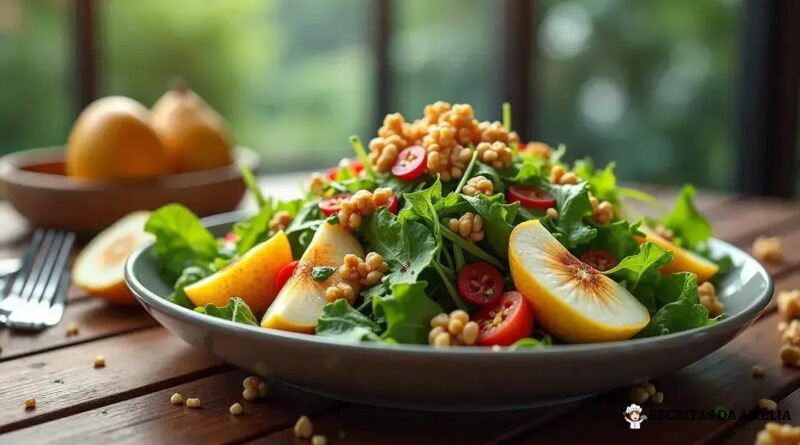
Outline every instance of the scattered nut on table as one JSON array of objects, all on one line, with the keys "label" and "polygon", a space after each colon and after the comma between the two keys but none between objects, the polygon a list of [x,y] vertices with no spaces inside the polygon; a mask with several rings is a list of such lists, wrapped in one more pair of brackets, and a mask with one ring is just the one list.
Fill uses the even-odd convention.
[{"label": "scattered nut on table", "polygon": [[241,404],[237,402],[238,403],[235,403],[229,408],[229,412],[233,415],[237,416],[242,414],[243,412],[243,408]]},{"label": "scattered nut on table", "polygon": [[773,422],[768,422],[762,430],[756,435],[755,445],[776,445],[795,444],[800,443],[800,427],[786,424],[780,424]]},{"label": "scattered nut on table", "polygon": [[105,358],[101,355],[97,355],[94,360],[94,367],[97,368],[102,368],[106,366]]},{"label": "scattered nut on table", "polygon": [[66,335],[67,337],[74,336],[78,335],[79,331],[78,328],[76,324],[72,322],[71,322],[67,325],[66,330]]},{"label": "scattered nut on table", "polygon": [[765,373],[763,366],[759,365],[753,365],[752,370],[752,375],[755,377],[763,377]]},{"label": "scattered nut on table", "polygon": [[307,439],[311,437],[313,433],[313,425],[310,419],[306,415],[301,415],[294,426],[294,433],[296,437],[301,438]]},{"label": "scattered nut on table", "polygon": [[752,246],[752,252],[755,257],[761,261],[767,263],[779,263],[783,258],[782,243],[779,237],[773,237],[759,236],[754,242]]},{"label": "scattered nut on table", "polygon": [[321,435],[313,435],[311,439],[311,444],[314,445],[327,445],[327,439],[325,436]]},{"label": "scattered nut on table", "polygon": [[199,408],[202,406],[200,398],[188,398],[186,401],[186,407],[191,408]]},{"label": "scattered nut on table", "polygon": [[24,405],[26,410],[28,409],[32,409],[36,407],[37,403],[35,398],[29,398],[24,401]]},{"label": "scattered nut on table", "polygon": [[774,401],[770,399],[763,398],[758,401],[758,407],[764,410],[769,411],[775,411],[777,408],[777,403]]},{"label": "scattered nut on table", "polygon": [[180,405],[183,403],[183,399],[181,394],[179,393],[174,393],[170,398],[170,403],[174,405]]}]

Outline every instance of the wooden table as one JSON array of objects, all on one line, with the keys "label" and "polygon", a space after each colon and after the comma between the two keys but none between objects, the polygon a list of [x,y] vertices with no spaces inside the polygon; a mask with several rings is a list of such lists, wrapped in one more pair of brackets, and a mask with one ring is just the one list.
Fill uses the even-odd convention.
[{"label": "wooden table", "polygon": [[[73,290],[61,325],[35,335],[0,330],[0,444],[67,443],[294,443],[292,425],[302,413],[312,418],[316,432],[326,435],[330,444],[546,443],[636,443],[663,444],[716,443],[751,444],[765,420],[646,420],[639,431],[631,431],[621,415],[628,403],[624,388],[576,403],[543,409],[489,414],[424,413],[371,408],[319,398],[272,383],[270,396],[259,402],[244,402],[241,397],[241,381],[247,374],[187,345],[158,325],[139,307],[118,308]],[[723,407],[739,412],[754,407],[761,398],[772,398],[793,416],[791,423],[800,424],[800,370],[783,367],[777,354],[781,344],[776,327],[778,317],[773,304],[760,320],[724,348],[698,362],[653,382],[664,395],[663,410],[706,410]],[[717,236],[748,249],[756,235],[779,235],[784,241],[785,262],[769,266],[778,290],[800,288],[800,204],[775,200],[704,194],[698,204],[715,224]],[[6,206],[0,204],[0,258],[19,254],[24,249],[29,230]],[[171,393],[201,397],[204,408],[195,410],[169,404]],[[238,401],[244,405],[245,415],[236,418],[228,413],[229,405]],[[74,321],[81,331],[78,336],[65,337],[65,325]],[[767,374],[758,380],[751,375],[752,365],[762,364]],[[106,368],[94,369],[92,359],[99,354],[106,356]],[[649,187],[649,191],[665,200],[675,191]],[[22,401],[33,396],[39,403],[34,410],[25,410]],[[281,187],[270,181],[268,188]]]}]

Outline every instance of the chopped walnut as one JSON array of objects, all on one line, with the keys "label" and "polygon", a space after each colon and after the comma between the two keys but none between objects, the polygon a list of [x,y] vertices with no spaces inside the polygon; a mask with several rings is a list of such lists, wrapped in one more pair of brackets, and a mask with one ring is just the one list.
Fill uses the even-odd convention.
[{"label": "chopped walnut", "polygon": [[613,205],[608,201],[601,201],[594,210],[592,217],[593,220],[599,224],[604,225],[609,223],[613,221],[615,215],[615,211]]},{"label": "chopped walnut", "polygon": [[364,286],[372,286],[380,282],[384,275],[388,270],[388,265],[380,254],[371,251],[364,260],[353,254],[349,254],[344,257],[344,262],[338,271],[340,277],[345,280],[350,281],[357,281]]},{"label": "chopped walnut", "polygon": [[393,195],[392,189],[387,188],[380,188],[372,192],[365,190],[360,190],[347,199],[341,201],[338,216],[339,221],[342,226],[351,230],[357,230],[361,225],[363,218],[372,214],[377,207],[388,205]]},{"label": "chopped walnut", "polygon": [[474,321],[470,321],[469,316],[464,310],[455,310],[448,315],[447,313],[441,313],[433,317],[430,322],[432,328],[429,334],[429,344],[437,347],[441,347],[455,345],[474,345],[479,333],[479,325]]},{"label": "chopped walnut", "polygon": [[352,302],[355,297],[355,291],[350,283],[344,282],[340,282],[336,284],[331,286],[326,289],[325,296],[326,300],[330,302],[334,302],[340,299],[345,299],[349,301],[347,302]]},{"label": "chopped walnut", "polygon": [[788,291],[780,291],[777,296],[777,302],[778,310],[782,317],[787,320],[796,318],[800,318],[800,289],[795,289]]},{"label": "chopped walnut", "polygon": [[800,320],[795,319],[788,323],[786,327],[781,333],[781,337],[784,342],[791,345],[796,346],[800,346]]},{"label": "chopped walnut", "polygon": [[447,181],[460,178],[472,156],[472,150],[461,145],[456,140],[456,131],[454,127],[447,123],[442,123],[431,127],[428,133],[423,139],[423,146],[428,153],[427,164],[428,171],[433,175],[440,174],[443,181]]},{"label": "chopped walnut", "polygon": [[503,142],[495,142],[491,143],[487,142],[482,142],[477,145],[478,159],[483,162],[490,165],[496,169],[501,169],[510,166],[513,160],[512,157],[512,150]]},{"label": "chopped walnut", "polygon": [[391,135],[387,137],[377,137],[372,139],[369,144],[370,151],[368,157],[370,164],[374,169],[380,172],[384,172],[389,171],[394,164],[400,151],[408,146],[408,142],[400,135]]},{"label": "chopped walnut", "polygon": [[308,184],[310,192],[314,195],[319,196],[323,196],[326,182],[325,178],[322,174],[314,172],[316,173],[312,173]]},{"label": "chopped walnut", "polygon": [[525,153],[530,153],[543,159],[549,160],[552,154],[552,149],[548,144],[541,142],[528,142],[524,148]]},{"label": "chopped walnut", "polygon": [[767,263],[779,263],[783,258],[781,238],[775,237],[758,237],[754,242],[752,246],[752,251],[754,256],[761,261]]},{"label": "chopped walnut", "polygon": [[460,236],[473,243],[477,242],[483,239],[484,235],[483,230],[483,220],[480,215],[476,215],[470,212],[467,212],[457,219],[455,218],[451,218],[448,223],[448,227],[454,232],[458,233]]},{"label": "chopped walnut", "polygon": [[572,185],[577,184],[579,179],[577,175],[572,172],[568,172],[562,165],[557,165],[552,168],[550,174],[550,182],[554,184],[565,185]]},{"label": "chopped walnut", "polygon": [[469,179],[466,185],[463,187],[462,192],[464,195],[471,196],[475,196],[482,195],[491,196],[493,193],[493,184],[490,180],[483,176],[476,176]]},{"label": "chopped walnut", "polygon": [[442,101],[438,101],[434,103],[424,107],[424,122],[429,125],[433,125],[439,123],[440,117],[444,114],[452,109],[452,105],[446,102]]},{"label": "chopped walnut", "polygon": [[460,145],[465,146],[479,142],[480,136],[479,123],[474,117],[474,112],[472,106],[468,104],[454,104],[450,110],[443,113],[439,116],[439,124],[447,123],[455,129],[455,139]]},{"label": "chopped walnut", "polygon": [[780,350],[780,357],[783,364],[787,366],[796,367],[800,368],[800,350],[797,346],[791,345],[783,345]]},{"label": "chopped walnut", "polygon": [[800,441],[800,427],[786,424],[781,425],[775,422],[768,422],[762,430],[758,432],[754,445],[797,445]]},{"label": "chopped walnut", "polygon": [[480,133],[480,141],[489,143],[500,142],[510,146],[515,143],[519,143],[519,136],[514,132],[509,132],[500,121],[495,121],[493,122],[485,121],[478,124],[478,129]]},{"label": "chopped walnut", "polygon": [[277,211],[269,221],[269,227],[271,232],[276,233],[281,230],[285,230],[293,220],[293,216],[289,212],[285,211]]},{"label": "chopped walnut", "polygon": [[721,314],[724,310],[724,306],[717,296],[715,288],[711,282],[705,282],[698,286],[698,291],[700,302],[703,306],[707,308],[710,316],[715,317]]}]

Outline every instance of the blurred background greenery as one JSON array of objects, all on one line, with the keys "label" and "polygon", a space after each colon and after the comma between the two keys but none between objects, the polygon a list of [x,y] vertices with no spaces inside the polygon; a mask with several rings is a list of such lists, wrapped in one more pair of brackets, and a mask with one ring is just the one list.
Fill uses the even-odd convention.
[{"label": "blurred background greenery", "polygon": [[[169,78],[180,75],[228,120],[238,143],[255,148],[264,155],[264,172],[323,167],[350,153],[348,135],[357,134],[368,141],[381,123],[374,114],[375,70],[371,47],[371,2],[367,0],[229,0],[221,3],[186,0],[99,1],[100,95],[128,95],[150,106],[164,91]],[[620,175],[627,180],[678,184],[689,180],[703,187],[727,189],[735,186],[736,152],[732,135],[736,127],[741,1],[729,0],[641,2],[634,0],[540,0],[534,20],[537,46],[530,64],[534,81],[532,139],[568,144],[571,159],[591,154],[601,165],[616,158]],[[407,0],[393,2],[389,60],[392,83],[390,107],[412,119],[421,115],[424,105],[439,99],[473,104],[480,119],[500,119],[502,22],[498,3],[493,0]],[[63,143],[75,116],[68,6],[65,0],[0,0],[0,153]]]}]

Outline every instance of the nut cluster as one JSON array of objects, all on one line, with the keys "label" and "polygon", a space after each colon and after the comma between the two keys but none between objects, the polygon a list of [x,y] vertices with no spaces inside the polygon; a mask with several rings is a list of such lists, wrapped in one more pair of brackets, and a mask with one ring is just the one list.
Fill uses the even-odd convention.
[{"label": "nut cluster", "polygon": [[786,424],[779,424],[775,422],[768,422],[762,430],[757,435],[754,444],[757,445],[784,445],[800,443],[800,426],[794,426]]},{"label": "nut cluster", "polygon": [[286,229],[293,220],[293,216],[289,212],[285,211],[277,211],[272,217],[269,222],[269,228],[272,233],[276,233],[282,230],[286,230]]},{"label": "nut cluster", "polygon": [[308,186],[310,193],[316,196],[323,196],[326,182],[325,177],[321,174],[316,172],[311,174],[308,184]]},{"label": "nut cluster", "polygon": [[457,219],[452,217],[448,222],[448,226],[452,231],[457,233],[468,241],[474,243],[482,240],[484,236],[483,227],[483,221],[482,217],[471,212],[467,212]]},{"label": "nut cluster", "polygon": [[705,282],[698,286],[698,291],[700,302],[708,311],[711,318],[715,317],[721,314],[724,310],[724,305],[719,299],[716,294],[716,290],[713,284],[709,282]]},{"label": "nut cluster", "polygon": [[646,381],[632,388],[629,393],[629,398],[632,403],[642,404],[649,400],[656,404],[659,404],[663,402],[663,392],[656,392],[656,387],[651,383]]},{"label": "nut cluster", "polygon": [[549,160],[552,154],[552,149],[548,144],[541,142],[528,142],[524,148],[524,152],[532,154],[546,160]]},{"label": "nut cluster", "polygon": [[445,122],[430,127],[427,135],[423,138],[422,145],[428,153],[427,164],[428,172],[432,174],[440,174],[443,181],[447,181],[460,178],[472,156],[472,150],[461,145],[456,141],[457,132],[456,128]]},{"label": "nut cluster", "polygon": [[365,190],[360,190],[349,198],[341,201],[338,216],[340,224],[345,228],[352,230],[357,230],[361,225],[363,218],[372,214],[377,207],[388,205],[393,195],[392,189],[387,188],[379,188],[372,192]]},{"label": "nut cluster", "polygon": [[[447,181],[460,178],[466,165],[472,157],[472,147],[482,142],[489,143],[491,148],[496,143],[500,143],[507,147],[519,142],[519,136],[514,132],[510,132],[498,121],[489,121],[479,122],[475,117],[473,107],[468,104],[452,104],[441,101],[425,106],[423,117],[409,124],[400,113],[387,114],[377,136],[369,142],[369,162],[376,171],[388,171],[396,161],[401,150],[412,145],[422,145],[428,153],[427,169],[430,174],[441,176],[442,180]],[[485,162],[504,166],[510,164],[510,151],[508,156],[497,146],[497,159],[490,159],[496,156],[488,154],[490,160]]]},{"label": "nut cluster", "polygon": [[268,386],[259,376],[249,376],[243,380],[243,390],[242,397],[246,400],[251,401],[257,398],[264,398],[268,393]]},{"label": "nut cluster", "polygon": [[348,281],[357,281],[362,285],[368,287],[372,286],[380,282],[384,275],[388,270],[388,265],[380,254],[375,252],[369,252],[364,260],[354,254],[349,254],[344,257],[343,265],[338,269],[338,273],[341,278]]},{"label": "nut cluster", "polygon": [[752,253],[756,258],[765,263],[779,263],[783,258],[782,243],[779,237],[758,237],[754,242],[752,246]]},{"label": "nut cluster", "polygon": [[793,346],[800,346],[800,320],[794,319],[788,323],[781,333],[781,338],[783,342]]},{"label": "nut cluster", "polygon": [[557,165],[552,168],[550,174],[550,181],[552,184],[567,185],[573,185],[578,183],[579,179],[577,175],[572,172],[568,172],[562,165]]},{"label": "nut cluster", "polygon": [[608,201],[599,201],[594,195],[590,195],[589,199],[593,209],[592,219],[597,223],[603,225],[607,224],[613,221],[615,214],[614,206]]},{"label": "nut cluster", "polygon": [[480,195],[492,196],[493,192],[493,183],[484,176],[480,175],[469,179],[465,186],[463,187],[461,192],[465,195],[474,197]]},{"label": "nut cluster", "polygon": [[478,323],[469,320],[469,316],[464,310],[455,310],[449,314],[445,313],[441,313],[433,317],[430,322],[432,328],[429,334],[428,340],[430,345],[438,347],[442,347],[460,345],[474,345],[478,337],[480,329]]},{"label": "nut cluster", "polygon": [[509,146],[519,142],[519,136],[513,131],[509,132],[501,122],[497,121],[492,122],[488,121],[484,121],[477,126],[480,133],[480,140],[484,142],[494,143],[495,142],[501,142]]},{"label": "nut cluster", "polygon": [[340,299],[345,299],[350,303],[355,297],[355,290],[352,285],[346,282],[342,281],[328,287],[325,292],[325,297],[328,302],[334,302]]},{"label": "nut cluster", "polygon": [[777,302],[778,310],[784,319],[789,320],[797,318],[800,318],[800,289],[794,289],[789,291],[785,290],[779,292],[777,296]]},{"label": "nut cluster", "polygon": [[498,141],[493,143],[486,142],[482,142],[477,145],[478,157],[479,160],[499,170],[510,166],[513,160],[512,157],[513,156],[512,151],[505,142]]}]

